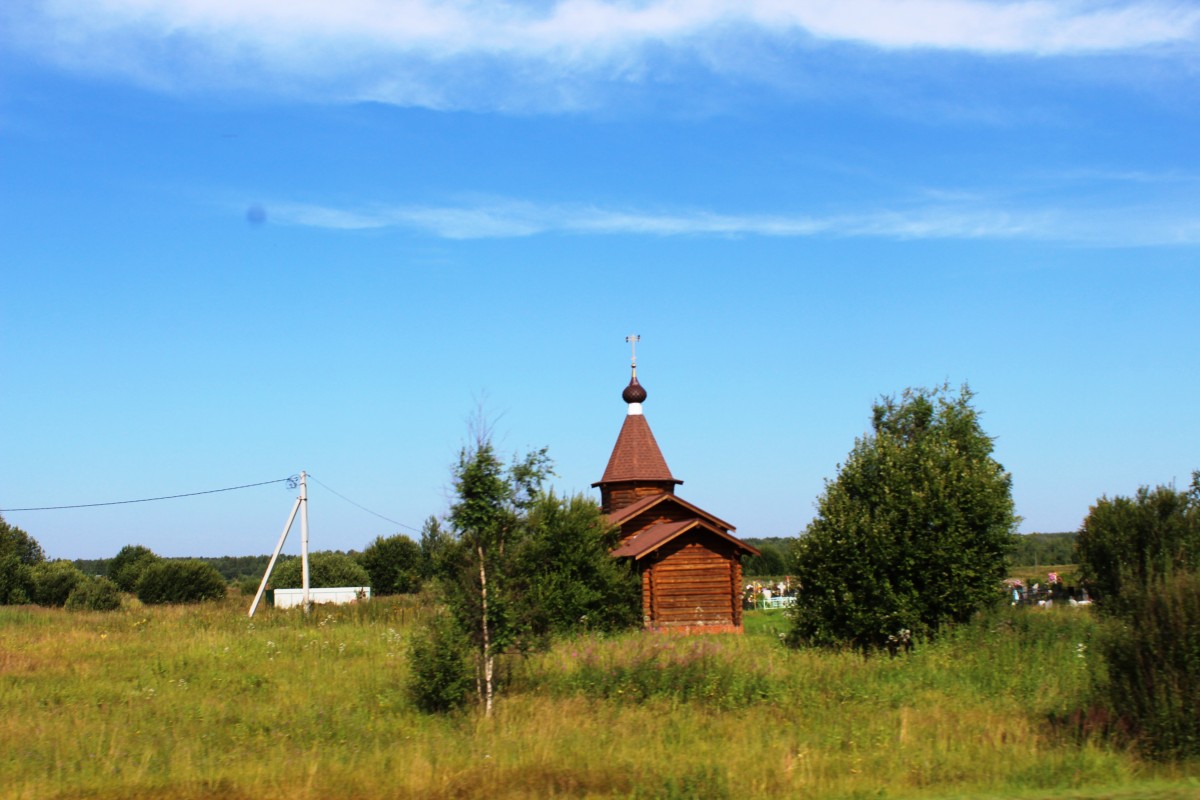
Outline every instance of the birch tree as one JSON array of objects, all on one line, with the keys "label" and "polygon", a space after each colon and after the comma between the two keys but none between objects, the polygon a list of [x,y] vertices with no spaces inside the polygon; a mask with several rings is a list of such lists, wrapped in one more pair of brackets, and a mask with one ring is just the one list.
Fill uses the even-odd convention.
[{"label": "birch tree", "polygon": [[515,538],[519,536],[525,515],[551,470],[545,447],[505,465],[497,455],[487,428],[477,425],[471,444],[461,450],[454,471],[455,499],[447,519],[457,537],[451,572],[442,582],[449,608],[470,642],[474,658],[477,695],[486,715],[491,716],[495,695],[495,658],[515,642],[519,628],[515,623],[508,579]]}]

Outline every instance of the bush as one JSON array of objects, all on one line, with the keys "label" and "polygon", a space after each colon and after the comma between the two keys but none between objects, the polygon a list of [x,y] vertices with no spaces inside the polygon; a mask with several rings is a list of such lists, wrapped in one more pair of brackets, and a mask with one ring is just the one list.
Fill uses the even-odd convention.
[{"label": "bush", "polygon": [[62,560],[38,564],[31,568],[31,577],[32,589],[30,596],[33,602],[43,606],[63,606],[75,588],[88,578],[73,563]]},{"label": "bush", "polygon": [[[310,588],[339,587],[355,587],[371,585],[371,578],[365,569],[350,556],[339,552],[326,551],[309,554]],[[293,558],[276,566],[270,581],[271,588],[302,588],[302,564],[300,558]]]},{"label": "bush", "polygon": [[238,594],[245,597],[252,597],[256,595],[259,586],[261,582],[261,575],[259,578],[247,577],[240,578],[235,581],[234,586]]},{"label": "bush", "polygon": [[108,562],[107,575],[122,591],[135,592],[139,580],[143,572],[148,566],[161,560],[152,550],[140,545],[127,545],[121,549],[115,557]]},{"label": "bush", "polygon": [[224,598],[228,585],[216,569],[203,561],[188,559],[184,560],[159,560],[145,567],[137,584],[136,591],[138,598],[145,604],[188,603]]},{"label": "bush", "polygon": [[20,561],[16,555],[0,555],[0,605],[18,605],[30,603],[30,594],[32,587],[31,567]]},{"label": "bush", "polygon": [[514,590],[512,609],[525,632],[538,637],[571,634],[582,630],[613,631],[636,626],[641,620],[641,582],[628,560],[612,558],[611,551],[619,541],[619,529],[611,525],[597,504],[581,494],[562,498],[551,492],[538,495],[527,512],[525,537],[511,546],[515,549],[514,569],[509,581]]},{"label": "bush", "polygon": [[358,556],[358,562],[367,571],[374,595],[386,595],[418,592],[421,583],[422,553],[420,545],[405,535],[396,535],[388,538],[378,537]]},{"label": "bush", "polygon": [[1184,758],[1200,755],[1200,575],[1178,573],[1147,591],[1126,590],[1123,596],[1124,617],[1110,622],[1101,645],[1108,672],[1108,699],[1113,711],[1138,734],[1140,747],[1147,755],[1163,758]]},{"label": "bush", "polygon": [[119,610],[122,606],[120,592],[116,584],[108,578],[101,577],[91,578],[86,577],[74,587],[65,603],[65,609],[72,611],[102,611]]},{"label": "bush", "polygon": [[410,680],[408,691],[411,700],[422,711],[429,713],[445,713],[461,707],[468,702],[475,684],[471,661],[471,645],[451,615],[443,613],[430,619],[414,634],[409,646]]}]

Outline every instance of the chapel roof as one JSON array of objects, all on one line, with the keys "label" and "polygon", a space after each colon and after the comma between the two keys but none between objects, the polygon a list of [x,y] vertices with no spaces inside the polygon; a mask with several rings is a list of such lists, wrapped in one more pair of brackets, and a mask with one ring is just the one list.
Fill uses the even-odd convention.
[{"label": "chapel roof", "polygon": [[629,557],[636,560],[648,555],[688,531],[697,530],[725,540],[745,553],[752,555],[761,555],[758,550],[725,531],[699,518],[695,518],[674,522],[664,522],[652,526],[622,542],[611,554],[616,557]]},{"label": "chapel roof", "polygon": [[650,428],[642,412],[641,404],[647,397],[646,391],[637,380],[636,365],[633,365],[630,383],[623,389],[622,398],[629,406],[626,416],[602,478],[592,486],[623,482],[672,482],[678,484],[683,483],[672,475]]},{"label": "chapel roof", "polygon": [[646,511],[662,503],[678,505],[695,515],[704,518],[714,525],[728,531],[735,530],[734,526],[676,495],[672,494],[657,494],[644,497],[607,515],[608,521],[613,524],[620,525]]},{"label": "chapel roof", "polygon": [[662,481],[683,483],[672,475],[644,415],[631,415],[626,416],[602,478],[592,486],[629,481]]}]

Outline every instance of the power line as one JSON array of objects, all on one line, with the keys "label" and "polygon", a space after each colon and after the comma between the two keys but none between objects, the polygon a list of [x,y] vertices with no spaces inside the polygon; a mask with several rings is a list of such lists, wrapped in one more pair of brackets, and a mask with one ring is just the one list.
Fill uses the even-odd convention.
[{"label": "power line", "polygon": [[293,489],[296,484],[297,478],[291,476],[286,478],[231,487],[165,496],[128,500],[84,504],[62,505],[43,507],[14,508],[0,509],[0,513],[59,510],[110,506],[158,501],[184,498],[238,490],[279,483],[289,483]]},{"label": "power line", "polygon": [[311,479],[338,497],[356,507],[379,518],[399,526],[406,528],[415,532],[419,532],[419,529],[401,522],[394,520],[365,507],[341,494],[309,473],[307,477]]}]

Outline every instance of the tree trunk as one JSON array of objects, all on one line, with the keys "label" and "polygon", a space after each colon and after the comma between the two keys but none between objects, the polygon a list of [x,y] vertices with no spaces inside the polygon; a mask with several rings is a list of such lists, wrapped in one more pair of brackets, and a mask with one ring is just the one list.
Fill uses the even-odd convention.
[{"label": "tree trunk", "polygon": [[493,658],[490,647],[488,609],[487,579],[483,546],[479,545],[478,549],[480,576],[482,614],[481,615],[483,691],[483,697],[485,716],[490,717],[492,712],[493,704]]}]

